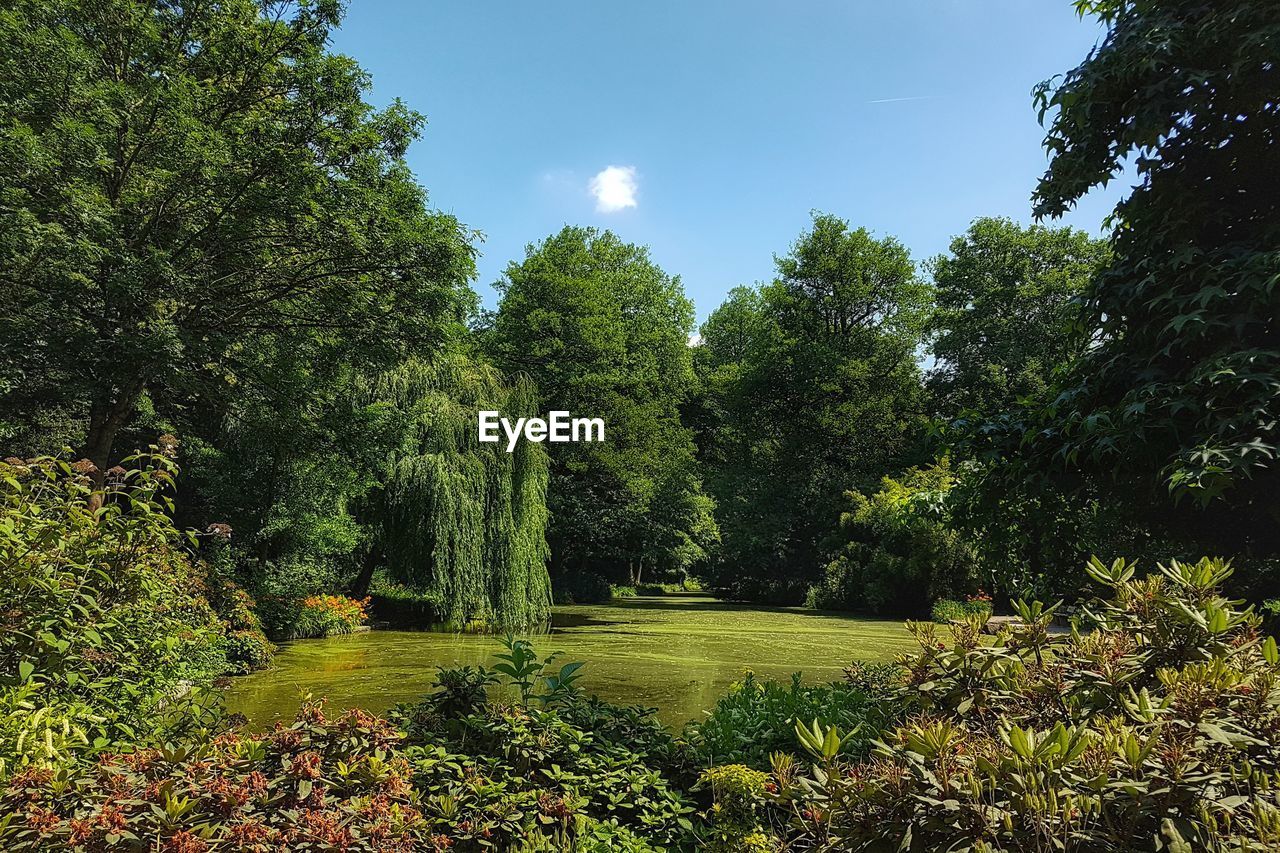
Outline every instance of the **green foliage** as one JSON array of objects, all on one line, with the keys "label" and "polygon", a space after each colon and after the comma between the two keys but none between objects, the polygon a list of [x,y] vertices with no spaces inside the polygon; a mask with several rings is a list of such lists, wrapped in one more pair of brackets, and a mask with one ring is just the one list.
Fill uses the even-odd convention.
[{"label": "green foliage", "polygon": [[773,836],[764,831],[760,822],[761,805],[769,778],[767,774],[741,765],[724,765],[710,768],[704,771],[700,781],[712,790],[714,801],[709,814],[715,826],[704,849],[721,853],[767,853],[779,849]]},{"label": "green foliage", "polygon": [[614,743],[564,721],[555,709],[490,707],[457,721],[459,725],[435,730],[421,726],[411,728],[413,745],[406,752],[415,769],[414,783],[438,812],[473,840],[490,839],[501,847],[529,833],[562,831],[572,826],[576,814],[617,823],[658,844],[670,844],[691,828],[691,809],[677,788],[626,743]]},{"label": "green foliage", "polygon": [[353,60],[327,52],[328,38],[341,19],[341,4],[243,0],[214,4],[150,4],[140,0],[24,2],[0,14],[0,141],[0,278],[10,309],[0,319],[0,389],[5,409],[33,416],[53,409],[76,419],[86,455],[105,472],[117,438],[136,412],[195,418],[211,433],[224,416],[262,424],[279,415],[269,440],[279,443],[291,427],[309,427],[305,400],[331,365],[386,366],[414,352],[429,352],[473,298],[465,282],[474,269],[469,235],[452,217],[431,213],[403,158],[424,120],[396,100],[380,112],[362,100],[371,80]]},{"label": "green foliage", "polygon": [[1280,653],[1273,638],[1259,638],[1257,616],[1219,593],[1232,570],[1224,562],[1206,559],[1193,564],[1173,562],[1152,576],[1137,577],[1133,563],[1091,561],[1087,573],[1109,593],[1084,608],[1084,627],[1063,636],[1046,630],[1056,608],[1018,601],[1020,621],[990,642],[982,640],[976,619],[953,628],[951,643],[941,641],[933,624],[915,625],[922,652],[903,661],[909,673],[902,701],[918,715],[877,742],[871,763],[814,770],[810,776],[775,773],[772,806],[790,816],[788,839],[799,849],[863,849],[889,844],[904,850],[967,849],[998,851],[1083,850],[1264,850],[1280,845],[1280,812],[1274,801],[1274,774],[1280,755]]},{"label": "green foliage", "polygon": [[893,671],[868,671],[860,684],[838,682],[824,685],[803,685],[797,673],[788,686],[772,681],[759,681],[750,673],[720,698],[705,720],[690,724],[685,735],[703,765],[740,764],[759,769],[767,769],[773,752],[794,750],[797,721],[819,721],[859,735],[846,745],[851,753],[863,751],[870,739],[894,716],[895,710],[879,698],[895,681]]},{"label": "green foliage", "polygon": [[342,850],[360,853],[410,850],[440,853],[455,848],[457,828],[431,811],[407,782],[411,770],[399,746],[401,736],[385,722],[356,709],[327,720],[319,704],[307,703],[293,723],[260,736],[227,733],[198,744],[102,755],[95,765],[74,769],[28,770],[12,778],[0,798],[0,837],[6,850],[164,849],[176,853],[265,853],[278,850]]},{"label": "green foliage", "polygon": [[450,668],[441,667],[433,684],[434,690],[423,702],[444,721],[466,718],[482,710],[488,701],[488,688],[499,683],[498,673],[483,666],[465,666]]},{"label": "green foliage", "polygon": [[86,461],[71,465],[58,459],[7,460],[0,464],[0,580],[4,625],[0,642],[0,776],[22,767],[72,762],[77,756],[123,743],[148,744],[207,726],[202,687],[227,668],[225,628],[202,593],[206,590],[204,568],[192,560],[169,516],[176,465],[163,453],[130,459],[138,468],[111,470],[105,504],[95,510],[90,505],[92,486]]},{"label": "green foliage", "polygon": [[847,541],[821,578],[809,591],[806,604],[814,608],[860,610],[876,613],[916,614],[925,612],[931,599],[975,591],[981,574],[973,545],[950,524],[948,497],[956,480],[946,458],[928,468],[912,468],[897,478],[884,477],[875,493],[845,492],[849,509],[841,515],[840,524]]},{"label": "green foliage", "polygon": [[226,629],[224,650],[230,674],[240,675],[268,667],[276,651],[275,645],[268,640],[263,623],[257,611],[257,602],[229,577],[229,564],[232,558],[228,543],[232,535],[231,527],[221,522],[209,526],[201,552],[207,572],[203,593]]},{"label": "green foliage", "polygon": [[801,235],[788,254],[777,259],[778,279],[756,291],[740,288],[704,324],[696,361],[704,397],[694,413],[708,486],[717,503],[723,543],[707,573],[708,581],[736,597],[798,603],[827,561],[824,545],[834,524],[829,510],[846,488],[868,488],[896,468],[912,452],[922,424],[921,391],[915,353],[920,344],[929,295],[905,248],[892,237],[879,239],[831,215],[815,214],[812,228]]},{"label": "green foliage", "polygon": [[[493,673],[506,676],[508,684],[517,690],[520,703],[526,707],[534,699],[545,704],[553,704],[567,700],[577,693],[576,681],[582,676],[578,671],[584,665],[579,662],[566,663],[556,671],[551,667],[561,653],[556,652],[540,660],[529,640],[515,638],[509,634],[502,641],[505,650],[495,656],[499,662],[493,666]],[[545,688],[542,692],[535,692],[540,684]]]},{"label": "green foliage", "polygon": [[391,581],[383,577],[375,577],[369,596],[369,611],[380,621],[386,622],[395,627],[414,628],[420,629],[443,624],[444,605],[438,593],[431,591],[424,591]]},{"label": "green foliage", "polygon": [[639,594],[637,586],[628,585],[616,585],[611,585],[610,598],[617,599],[634,598]]},{"label": "green foliage", "polygon": [[269,641],[261,630],[230,630],[225,637],[225,653],[229,666],[229,673],[241,675],[267,667],[270,663],[276,650],[274,644]]},{"label": "green foliage", "polygon": [[[553,670],[554,655],[540,660],[529,642],[508,637],[493,669],[469,667],[441,671],[434,692],[418,705],[400,707],[392,714],[408,732],[411,744],[406,753],[414,768],[414,782],[435,813],[451,821],[462,849],[523,843],[527,849],[546,849],[538,835],[565,844],[598,841],[616,832],[629,849],[681,844],[694,829],[692,810],[672,776],[679,773],[681,749],[648,709],[621,708],[583,697],[575,685],[581,664],[571,663]],[[513,705],[488,700],[488,690],[501,681],[515,688],[519,701]]]},{"label": "green foliage", "polygon": [[594,572],[582,571],[558,578],[555,582],[556,588],[557,604],[589,604],[607,602],[613,597],[613,585],[604,577]]},{"label": "green foliage", "polygon": [[693,324],[693,308],[676,277],[669,276],[650,260],[647,250],[591,228],[568,227],[538,244],[529,246],[524,261],[511,263],[499,284],[500,306],[483,338],[487,349],[504,370],[526,372],[535,383],[541,410],[567,410],[577,415],[603,418],[607,427],[606,442],[550,445],[553,464],[550,493],[553,570],[557,580],[586,572],[604,573],[609,580],[636,583],[649,571],[658,579],[699,562],[717,537],[711,502],[704,494],[694,466],[694,448],[689,430],[681,422],[679,409],[693,382],[687,338]]},{"label": "green foliage", "polygon": [[376,532],[371,558],[384,557],[389,578],[438,600],[440,621],[460,629],[477,625],[493,629],[527,629],[544,624],[549,616],[551,589],[547,571],[548,459],[541,445],[520,441],[510,454],[502,444],[481,444],[475,436],[478,410],[500,410],[508,417],[533,415],[537,404],[535,390],[525,378],[504,383],[494,369],[455,353],[429,364],[413,361],[381,377],[367,393],[371,406],[380,411],[380,424],[397,439],[386,461],[384,481],[370,516]]},{"label": "green foliage", "polygon": [[978,218],[963,235],[952,240],[949,253],[931,261],[936,303],[930,321],[930,350],[937,361],[928,380],[936,411],[951,417],[963,410],[990,413],[1006,411],[1022,399],[1043,400],[1052,388],[1054,371],[1080,354],[1086,342],[1072,331],[1080,311],[1077,299],[1108,257],[1106,244],[1072,228],[1022,227],[1008,219]]},{"label": "green foliage", "polygon": [[940,599],[934,602],[931,608],[931,618],[933,622],[940,624],[948,624],[954,622],[965,622],[971,617],[980,618],[984,623],[990,618],[993,610],[991,600],[983,595],[962,601],[950,599]]},{"label": "green foliage", "polygon": [[1050,165],[1035,194],[1038,215],[1060,215],[1093,187],[1107,182],[1132,160],[1138,184],[1114,212],[1113,260],[1085,295],[1083,324],[1092,342],[1073,365],[1052,405],[1008,414],[976,428],[972,440],[978,453],[1009,460],[995,490],[1051,476],[1067,489],[1098,489],[1109,507],[1142,507],[1150,525],[1201,551],[1262,557],[1280,553],[1276,503],[1280,364],[1274,320],[1280,310],[1280,176],[1274,166],[1280,151],[1280,118],[1275,107],[1275,44],[1280,35],[1280,8],[1264,0],[1227,0],[1214,4],[1178,0],[1160,3],[1104,2],[1078,4],[1081,12],[1098,14],[1108,25],[1107,36],[1080,66],[1036,91],[1043,120],[1047,116]]}]

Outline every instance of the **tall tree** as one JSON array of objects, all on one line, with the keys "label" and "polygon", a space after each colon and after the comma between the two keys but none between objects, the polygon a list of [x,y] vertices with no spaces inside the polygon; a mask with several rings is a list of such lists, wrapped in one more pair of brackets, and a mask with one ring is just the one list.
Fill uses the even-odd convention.
[{"label": "tall tree", "polygon": [[625,243],[611,232],[568,226],[527,251],[525,260],[511,263],[499,284],[500,302],[486,344],[499,365],[509,371],[524,371],[535,381],[543,411],[555,409],[604,420],[605,442],[548,445],[553,464],[550,490],[552,562],[561,576],[587,571],[635,581],[645,578],[647,569],[680,570],[700,554],[715,530],[696,472],[691,434],[680,420],[680,409],[693,381],[687,338],[693,323],[693,309],[678,280],[652,263],[645,248]]},{"label": "tall tree", "polygon": [[[476,428],[479,410],[500,410],[510,418],[535,416],[538,402],[533,382],[523,376],[505,384],[494,369],[457,353],[430,363],[411,361],[379,377],[368,389],[366,401],[379,413],[377,431],[392,438],[375,492],[367,502],[371,543],[367,568],[383,563],[392,579],[428,593],[438,602],[441,620],[459,628],[478,624],[510,630],[538,627],[548,618],[552,594],[548,575],[547,514],[548,459],[543,445],[520,441],[510,454],[503,445],[479,443]],[[367,587],[368,573],[356,584]]]},{"label": "tall tree", "polygon": [[1268,0],[1137,2],[1130,0],[1077,2],[1081,14],[1096,14],[1108,25],[1105,39],[1077,68],[1037,89],[1041,118],[1051,117],[1046,143],[1052,160],[1034,195],[1038,216],[1060,216],[1093,187],[1107,183],[1132,161],[1140,181],[1113,214],[1112,260],[1085,293],[1083,318],[1090,340],[1049,405],[1017,409],[964,430],[966,450],[992,466],[982,491],[989,497],[1054,492],[1076,503],[1095,494],[1115,513],[1140,513],[1144,527],[1177,541],[1190,553],[1264,557],[1280,551],[1280,286],[1280,49],[1280,6]]},{"label": "tall tree", "polygon": [[0,389],[7,410],[63,409],[80,421],[83,453],[105,470],[118,436],[146,395],[192,393],[213,383],[263,380],[256,355],[265,339],[310,358],[338,356],[364,365],[390,364],[433,345],[442,322],[452,317],[473,265],[469,236],[452,218],[430,212],[402,157],[423,119],[397,102],[378,112],[362,100],[370,79],[352,60],[326,51],[330,31],[339,21],[341,4],[332,0],[301,4],[282,0],[230,0],[218,4],[131,0],[16,0],[0,17],[0,290],[9,309],[0,320]]},{"label": "tall tree", "polygon": [[825,539],[834,531],[841,495],[850,488],[866,489],[897,468],[911,453],[924,415],[917,359],[929,289],[919,278],[905,247],[892,238],[878,238],[831,215],[815,214],[812,226],[777,263],[778,278],[758,291],[738,288],[704,325],[698,364],[707,399],[699,419],[709,422],[700,438],[712,493],[717,502],[724,543],[712,572],[717,582],[746,597],[800,598],[824,565]]},{"label": "tall tree", "polygon": [[1086,340],[1073,329],[1079,314],[1078,299],[1107,257],[1106,243],[1072,228],[1023,227],[1007,218],[980,218],[950,244],[950,254],[938,256],[931,262],[936,302],[930,325],[931,351],[937,362],[928,379],[938,413],[952,416],[965,409],[992,414],[1010,409],[1020,399],[1042,399],[1051,390],[1054,371],[1081,354]]}]

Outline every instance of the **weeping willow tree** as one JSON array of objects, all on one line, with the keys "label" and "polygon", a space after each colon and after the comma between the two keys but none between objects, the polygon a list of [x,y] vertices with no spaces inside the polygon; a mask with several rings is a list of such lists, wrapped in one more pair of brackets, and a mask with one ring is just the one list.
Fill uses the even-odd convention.
[{"label": "weeping willow tree", "polygon": [[541,445],[522,441],[508,454],[505,442],[480,444],[477,434],[477,411],[498,410],[511,419],[535,414],[536,389],[526,377],[504,382],[495,369],[456,355],[429,363],[414,360],[379,378],[371,389],[377,403],[392,410],[400,440],[387,461],[376,540],[390,578],[438,600],[441,619],[453,626],[520,630],[543,624],[549,617],[551,586],[546,566],[549,553],[546,539],[548,458]]}]

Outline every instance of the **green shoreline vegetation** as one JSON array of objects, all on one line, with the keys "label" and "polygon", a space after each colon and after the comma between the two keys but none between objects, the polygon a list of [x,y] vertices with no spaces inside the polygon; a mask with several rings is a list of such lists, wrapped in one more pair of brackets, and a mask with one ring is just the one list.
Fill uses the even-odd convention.
[{"label": "green shoreline vegetation", "polygon": [[[330,47],[342,2],[16,0],[0,10],[0,735],[0,849],[18,851],[409,853],[933,851],[1262,851],[1280,847],[1280,656],[1275,639],[1280,559],[1280,5],[1271,0],[1080,0],[1104,34],[1079,66],[1035,88],[1049,166],[1031,198],[1036,225],[980,215],[937,258],[916,259],[898,238],[820,211],[776,258],[772,278],[733,289],[699,328],[680,278],[613,231],[567,224],[506,265],[492,311],[473,290],[481,234],[432,206],[404,158],[426,120],[400,101],[373,108],[369,73]],[[607,441],[480,443],[479,411],[517,418],[561,410],[602,420]],[[1099,239],[1052,221],[1127,169],[1135,181]]]}]

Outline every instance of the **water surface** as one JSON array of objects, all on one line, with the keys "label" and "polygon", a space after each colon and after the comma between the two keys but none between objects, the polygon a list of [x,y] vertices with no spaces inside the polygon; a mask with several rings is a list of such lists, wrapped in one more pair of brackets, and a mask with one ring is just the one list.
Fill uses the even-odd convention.
[{"label": "water surface", "polygon": [[[702,595],[688,594],[629,599],[604,605],[555,607],[551,634],[532,638],[539,655],[562,650],[564,661],[585,661],[583,687],[610,701],[656,707],[663,721],[675,726],[700,717],[748,669],[763,677],[785,679],[798,670],[811,682],[834,680],[853,659],[888,660],[916,646],[900,622],[859,618],[796,608],[766,608],[729,604]],[[226,693],[229,709],[246,715],[255,727],[292,717],[304,692],[328,698],[330,708],[362,707],[378,713],[399,702],[416,701],[429,691],[438,666],[486,663],[500,647],[495,637],[402,631],[375,631],[326,639],[297,641],[283,645],[272,669],[233,680]]]}]

